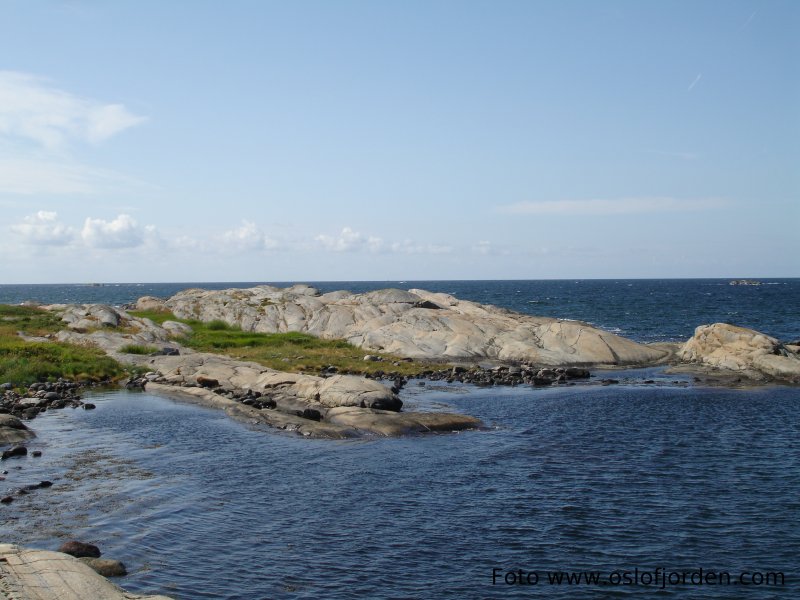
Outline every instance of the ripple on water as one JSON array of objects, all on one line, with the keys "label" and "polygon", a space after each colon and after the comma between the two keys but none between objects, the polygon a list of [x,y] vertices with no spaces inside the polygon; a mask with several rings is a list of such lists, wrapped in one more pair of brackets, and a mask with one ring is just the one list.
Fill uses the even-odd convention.
[{"label": "ripple on water", "polygon": [[[105,555],[123,560],[133,573],[121,583],[134,591],[160,591],[181,598],[530,598],[531,589],[491,588],[492,567],[556,570],[643,568],[770,569],[792,573],[800,545],[797,491],[800,487],[797,392],[793,389],[727,390],[697,388],[571,388],[542,392],[522,389],[486,390],[462,386],[458,395],[414,390],[417,403],[438,402],[498,424],[500,429],[456,435],[369,441],[332,442],[297,439],[250,429],[217,412],[124,390],[92,397],[97,411],[51,411],[32,422],[40,436],[29,445],[43,450],[43,457],[21,459],[1,484],[8,488],[43,479],[55,481],[51,490],[39,490],[2,509],[5,540],[54,549],[68,536],[99,543]],[[549,598],[574,598],[577,590],[549,585],[535,590]],[[645,589],[603,587],[603,597],[622,597]],[[729,588],[707,588],[703,597],[730,598]],[[771,598],[776,589],[748,589],[748,598]],[[688,593],[675,587],[658,594],[666,598]]]}]

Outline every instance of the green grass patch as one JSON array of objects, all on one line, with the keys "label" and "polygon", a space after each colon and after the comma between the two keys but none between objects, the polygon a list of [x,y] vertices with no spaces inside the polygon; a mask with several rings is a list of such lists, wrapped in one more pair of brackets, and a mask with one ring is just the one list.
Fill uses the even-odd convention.
[{"label": "green grass patch", "polygon": [[18,338],[12,339],[6,336],[0,336],[0,382],[10,382],[16,385],[27,385],[34,382],[52,380],[62,377],[82,381],[99,381],[121,377],[125,372],[124,368],[99,349],[58,342],[26,342]]},{"label": "green grass patch", "polygon": [[[377,371],[396,372],[407,375],[418,374],[425,370],[442,368],[442,364],[418,361],[407,362],[396,356],[365,351],[342,340],[327,340],[298,332],[276,333],[259,333],[243,331],[237,326],[232,326],[220,320],[214,320],[206,323],[192,319],[178,319],[170,312],[144,311],[130,311],[131,315],[150,319],[160,324],[168,320],[182,322],[192,327],[192,333],[180,339],[181,343],[196,350],[226,355],[234,358],[256,362],[273,369],[290,372],[318,373],[323,367],[334,366],[340,371],[361,374],[373,373]],[[384,360],[368,363],[362,359],[367,354],[379,355]]]},{"label": "green grass patch", "polygon": [[149,355],[159,351],[159,349],[153,346],[141,345],[133,344],[129,344],[120,348],[120,352],[122,353],[138,355]]},{"label": "green grass patch", "polygon": [[64,325],[58,314],[35,307],[4,305],[0,304],[0,383],[9,382],[21,386],[40,381],[53,380],[63,377],[80,381],[97,381],[119,378],[125,374],[125,368],[99,349],[58,342],[27,342],[16,334],[20,331],[30,336],[42,336],[62,330]]},{"label": "green grass patch", "polygon": [[34,306],[21,306],[0,304],[0,336],[9,335],[15,335],[19,330],[30,336],[41,336],[61,330],[63,326],[60,316],[49,311]]}]

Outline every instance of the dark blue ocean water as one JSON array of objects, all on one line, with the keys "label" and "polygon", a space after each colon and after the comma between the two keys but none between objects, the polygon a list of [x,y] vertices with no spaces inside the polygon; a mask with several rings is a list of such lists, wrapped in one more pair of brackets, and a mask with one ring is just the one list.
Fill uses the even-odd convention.
[{"label": "dark blue ocean water", "polygon": [[[692,335],[694,328],[700,324],[726,322],[757,329],[784,340],[800,339],[800,279],[790,279],[764,279],[761,286],[731,286],[728,279],[611,280],[458,281],[307,282],[325,292],[343,289],[360,292],[390,287],[405,289],[419,288],[452,294],[462,299],[501,306],[523,313],[584,321],[638,341],[669,341],[684,340]],[[46,303],[101,302],[119,305],[131,302],[144,295],[167,297],[187,287],[214,289],[253,286],[258,282],[217,283],[149,283],[109,284],[102,286],[50,284],[44,285],[0,285],[0,303],[17,303],[30,300]],[[291,282],[261,282],[283,287]]]},{"label": "dark blue ocean water", "polygon": [[[17,460],[1,488],[51,479],[56,484],[0,508],[4,540],[55,549],[67,537],[96,542],[107,556],[122,559],[133,573],[119,582],[134,590],[163,592],[178,598],[357,600],[365,598],[472,599],[495,598],[797,598],[800,542],[800,404],[797,390],[788,387],[741,390],[682,387],[582,387],[541,390],[514,388],[487,390],[467,386],[411,387],[403,392],[408,406],[462,411],[482,417],[490,430],[423,437],[342,442],[305,440],[247,428],[219,412],[157,398],[144,393],[119,392],[95,397],[96,411],[58,410],[33,421],[40,437],[28,446],[43,449],[44,457]],[[728,572],[736,581],[740,573],[783,572],[786,586],[676,585],[660,591],[656,585],[549,585],[547,571],[596,572],[606,581],[617,571],[654,573],[659,568],[672,572]],[[492,585],[492,569],[537,571],[541,583],[532,587]]]},{"label": "dark blue ocean water", "polygon": [[[49,411],[30,423],[39,436],[28,444],[45,455],[4,462],[0,494],[46,478],[56,484],[0,506],[1,540],[54,550],[66,538],[96,542],[107,556],[125,561],[132,573],[118,582],[131,590],[163,593],[182,599],[329,599],[680,598],[782,599],[800,597],[800,389],[778,386],[744,389],[709,388],[657,370],[647,374],[661,385],[488,388],[413,382],[401,392],[408,410],[448,410],[477,415],[488,430],[445,435],[343,442],[308,440],[253,428],[230,420],[223,413],[130,391],[102,392],[92,398],[98,409]],[[727,280],[322,283],[321,290],[423,287],[526,312],[588,321],[639,340],[684,339],[702,322],[725,321],[754,327],[783,339],[800,338],[800,280],[770,280],[758,287],[729,286]],[[0,286],[0,301],[69,301],[125,303],[145,294],[167,296],[187,284],[136,284],[116,287]],[[616,571],[696,573],[700,570],[729,573],[734,585],[555,585],[548,584],[547,572],[595,572],[607,583]],[[492,585],[492,569],[536,571],[541,581],[535,586]],[[736,584],[741,574],[784,573],[785,587]]]}]

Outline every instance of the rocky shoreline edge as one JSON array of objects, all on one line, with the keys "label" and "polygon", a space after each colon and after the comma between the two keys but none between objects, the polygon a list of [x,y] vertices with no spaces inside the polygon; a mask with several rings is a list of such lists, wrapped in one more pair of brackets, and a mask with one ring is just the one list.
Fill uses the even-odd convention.
[{"label": "rocky shoreline edge", "polygon": [[0,598],[6,600],[172,600],[164,595],[141,595],[128,592],[108,580],[101,572],[113,577],[124,574],[124,567],[117,561],[99,558],[99,551],[91,554],[80,554],[70,550],[91,545],[69,542],[59,552],[23,548],[17,545],[0,543]]},{"label": "rocky shoreline edge", "polygon": [[[367,352],[388,352],[406,359],[448,362],[455,366],[424,371],[415,376],[425,379],[469,383],[481,386],[510,385],[570,385],[590,377],[589,368],[634,368],[665,365],[671,370],[705,377],[704,383],[800,383],[800,345],[781,342],[759,332],[722,323],[699,326],[687,343],[643,345],[579,322],[524,315],[421,290],[381,290],[364,294],[322,293],[306,285],[287,288],[260,287],[211,291],[190,288],[166,300],[144,297],[128,309],[162,312],[177,320],[154,321],[123,309],[100,304],[45,306],[62,320],[65,329],[45,338],[29,338],[35,341],[56,341],[96,347],[119,362],[148,372],[127,382],[130,387],[142,387],[152,392],[219,408],[236,418],[309,437],[337,438],[402,435],[481,428],[480,420],[463,414],[404,412],[398,394],[413,376],[379,370],[368,376],[357,376],[324,366],[317,375],[276,371],[258,363],[220,354],[196,351],[181,344],[192,322],[216,322],[255,334],[300,332],[324,339],[343,339]],[[0,384],[0,413],[29,420],[41,411],[64,406],[82,406],[75,383],[63,380],[34,384],[25,391],[11,389],[11,383]],[[28,435],[18,422],[0,422],[0,443],[11,443]],[[132,346],[157,350],[147,355],[129,353]],[[611,385],[617,381],[610,376],[599,383]],[[364,361],[376,360],[376,356],[365,354]]]}]

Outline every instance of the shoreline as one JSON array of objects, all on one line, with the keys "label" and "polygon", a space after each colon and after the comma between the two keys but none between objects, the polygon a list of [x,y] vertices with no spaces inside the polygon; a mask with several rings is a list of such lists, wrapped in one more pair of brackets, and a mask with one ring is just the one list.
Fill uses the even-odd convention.
[{"label": "shoreline", "polygon": [[[49,315],[49,334],[30,337],[18,332],[17,338],[38,344],[63,343],[94,348],[131,370],[148,376],[132,376],[129,385],[147,386],[161,394],[176,394],[222,408],[224,412],[310,437],[394,436],[481,427],[479,420],[463,415],[429,415],[404,412],[396,393],[413,378],[467,382],[482,386],[510,385],[538,387],[571,384],[590,377],[589,368],[608,372],[662,366],[674,374],[687,373],[706,385],[744,386],[777,384],[800,385],[800,344],[782,343],[759,332],[725,324],[701,325],[686,343],[660,342],[642,345],[581,322],[535,317],[422,290],[379,290],[363,294],[332,292],[324,294],[306,285],[283,289],[266,286],[244,289],[211,290],[188,289],[167,300],[142,296],[130,312],[103,304],[53,305],[27,310]],[[336,334],[355,346],[349,369],[321,366],[317,374],[285,372],[239,356],[241,350],[198,351],[184,345],[199,328],[212,344],[257,343],[261,336],[301,335],[270,331],[306,331],[321,344],[336,344]],[[10,390],[11,382],[3,382],[2,410],[23,418],[70,402],[59,390],[32,386],[20,395]],[[366,354],[387,347],[393,355]],[[604,386],[616,383],[613,377],[607,377]]]}]

